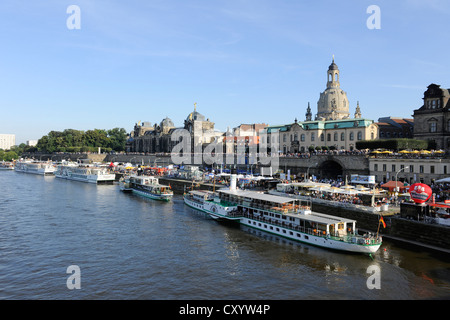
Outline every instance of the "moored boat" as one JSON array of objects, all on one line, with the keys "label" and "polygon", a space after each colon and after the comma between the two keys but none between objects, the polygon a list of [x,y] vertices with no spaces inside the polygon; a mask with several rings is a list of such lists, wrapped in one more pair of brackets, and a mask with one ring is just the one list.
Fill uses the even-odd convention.
[{"label": "moored boat", "polygon": [[115,173],[110,173],[106,167],[102,167],[91,165],[79,165],[72,163],[58,165],[54,175],[59,178],[76,181],[98,184],[110,184],[114,183],[115,179]]},{"label": "moored boat", "polygon": [[170,201],[173,197],[173,193],[170,186],[160,184],[158,178],[151,176],[139,176],[134,175],[130,176],[126,176],[120,179],[119,184],[120,190],[124,192],[132,192],[141,196],[156,200],[166,201]]},{"label": "moored boat", "polygon": [[25,160],[21,160],[16,162],[14,169],[16,172],[29,173],[37,174],[42,175],[54,175],[54,173],[56,169],[52,162],[48,161],[37,161]]},{"label": "moored boat", "polygon": [[369,234],[359,234],[356,228],[356,221],[335,216],[313,212],[309,201],[278,196],[252,191],[246,191],[237,189],[232,181],[230,189],[220,189],[215,194],[202,197],[198,191],[191,191],[184,196],[184,202],[189,206],[207,213],[214,219],[225,221],[233,221],[240,224],[284,237],[293,240],[321,247],[348,252],[365,253],[370,254],[376,252],[380,247],[382,243],[381,237]]},{"label": "moored boat", "polygon": [[7,162],[3,161],[1,162],[0,163],[0,170],[14,170],[14,163],[12,162]]}]

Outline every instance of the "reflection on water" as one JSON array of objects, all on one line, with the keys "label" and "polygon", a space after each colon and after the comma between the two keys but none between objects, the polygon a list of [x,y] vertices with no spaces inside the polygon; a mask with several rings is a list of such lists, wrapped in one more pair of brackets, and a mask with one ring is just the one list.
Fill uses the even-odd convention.
[{"label": "reflection on water", "polygon": [[[5,299],[415,299],[441,299],[450,297],[450,261],[431,252],[386,241],[373,258],[362,255],[340,253],[292,241],[246,227],[225,225],[217,222],[206,215],[184,205],[181,196],[175,196],[172,202],[164,203],[120,192],[117,185],[96,185],[12,172],[0,172],[0,182],[3,187],[0,204],[0,298]],[[80,266],[82,289],[69,291],[66,286],[68,265]],[[368,269],[373,264],[379,266],[381,290],[367,289]]]}]

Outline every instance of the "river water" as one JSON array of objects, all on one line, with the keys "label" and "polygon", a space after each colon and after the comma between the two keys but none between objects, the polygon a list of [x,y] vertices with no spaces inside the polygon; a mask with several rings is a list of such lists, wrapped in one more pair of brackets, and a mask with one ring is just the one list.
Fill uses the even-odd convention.
[{"label": "river water", "polygon": [[[171,203],[163,203],[120,192],[118,185],[94,185],[29,174],[0,171],[0,299],[20,300],[41,299],[114,299],[179,300],[184,299],[207,300],[288,300],[313,299],[450,299],[450,260],[447,256],[415,247],[408,247],[385,240],[381,248],[373,257],[340,253],[293,242],[266,234],[218,223],[207,216],[184,205],[181,195],[176,195]],[[76,274],[80,289],[69,289],[68,278]],[[78,266],[79,272],[68,272],[68,266]]]}]

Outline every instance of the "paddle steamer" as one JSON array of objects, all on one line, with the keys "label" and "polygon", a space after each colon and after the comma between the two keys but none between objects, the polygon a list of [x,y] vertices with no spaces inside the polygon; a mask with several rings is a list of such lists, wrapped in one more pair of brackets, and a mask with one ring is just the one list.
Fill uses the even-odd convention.
[{"label": "paddle steamer", "polygon": [[382,243],[382,238],[368,233],[360,234],[356,228],[356,221],[335,216],[313,212],[309,201],[267,194],[254,191],[247,191],[236,189],[235,175],[231,181],[230,188],[220,189],[215,193],[200,191],[191,191],[184,196],[184,201],[188,206],[207,213],[213,218],[222,221],[231,221],[293,240],[330,249],[350,252],[371,254],[377,251]]},{"label": "paddle steamer", "polygon": [[130,176],[126,176],[120,179],[119,182],[120,190],[124,192],[132,192],[141,196],[156,200],[166,201],[170,201],[173,196],[173,192],[169,186],[163,185],[159,183],[159,179],[155,177],[151,176],[137,176],[134,175]]}]

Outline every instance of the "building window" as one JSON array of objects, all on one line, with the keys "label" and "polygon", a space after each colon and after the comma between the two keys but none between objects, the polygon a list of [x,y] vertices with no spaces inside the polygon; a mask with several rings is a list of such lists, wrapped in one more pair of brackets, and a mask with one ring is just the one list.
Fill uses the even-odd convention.
[{"label": "building window", "polygon": [[436,166],[432,165],[430,167],[430,173],[433,174],[435,173],[435,167]]},{"label": "building window", "polygon": [[446,165],[444,166],[443,167],[444,174],[447,174],[447,166]]},{"label": "building window", "polygon": [[414,171],[414,166],[412,165],[410,165],[410,172],[413,173]]},{"label": "building window", "polygon": [[354,139],[354,132],[350,132],[349,139],[351,141],[355,140]]},{"label": "building window", "polygon": [[378,171],[378,164],[374,164],[374,171]]},{"label": "building window", "polygon": [[387,170],[387,165],[385,164],[383,164],[383,171],[386,172]]},{"label": "building window", "polygon": [[392,172],[395,172],[396,170],[396,166],[394,163],[392,166]]},{"label": "building window", "polygon": [[311,133],[311,141],[315,141],[315,133]]},{"label": "building window", "polygon": [[286,142],[286,134],[283,134],[283,142]]},{"label": "building window", "polygon": [[327,135],[327,141],[331,141],[331,135],[329,132]]},{"label": "building window", "polygon": [[344,141],[345,139],[345,134],[343,133],[341,133],[341,141]]},{"label": "building window", "polygon": [[305,134],[301,134],[301,141],[303,141],[304,143],[305,139]]},{"label": "building window", "polygon": [[433,121],[429,123],[429,132],[433,133],[437,132],[437,122]]},{"label": "building window", "polygon": [[362,132],[360,131],[358,131],[357,136],[357,140],[362,140]]},{"label": "building window", "polygon": [[323,132],[320,136],[321,141],[324,141],[324,135]]},{"label": "building window", "polygon": [[425,166],[421,165],[419,167],[419,173],[424,173],[424,167]]},{"label": "building window", "polygon": [[338,141],[338,133],[334,133],[334,141]]}]

